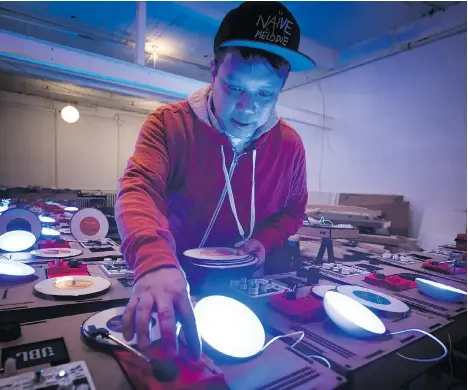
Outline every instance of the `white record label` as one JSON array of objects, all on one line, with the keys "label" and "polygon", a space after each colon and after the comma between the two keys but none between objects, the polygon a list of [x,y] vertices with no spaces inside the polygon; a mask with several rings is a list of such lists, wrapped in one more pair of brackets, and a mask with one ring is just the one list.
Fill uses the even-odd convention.
[{"label": "white record label", "polygon": [[104,291],[110,287],[111,283],[109,280],[99,277],[75,275],[59,277],[44,280],[34,285],[34,289],[38,292],[46,295],[55,296],[74,297],[98,293]]},{"label": "white record label", "polygon": [[[119,307],[110,309],[97,313],[86,320],[82,325],[82,331],[85,337],[90,337],[88,331],[101,328],[107,329],[111,335],[127,344],[133,345],[137,345],[137,338],[136,334],[130,342],[124,339],[122,332],[123,323],[122,318],[125,308],[123,307]],[[152,317],[149,326],[148,333],[150,336],[150,342],[153,342],[161,338],[158,318],[156,313],[152,313]],[[105,345],[117,346],[117,344],[111,340],[99,337],[94,340]]]},{"label": "white record label", "polygon": [[1,235],[12,229],[8,227],[14,224],[19,228],[14,230],[22,230],[29,231],[35,236],[37,241],[41,236],[42,225],[38,216],[29,210],[16,208],[8,210],[0,215],[0,235]]},{"label": "white record label", "polygon": [[35,272],[34,268],[26,264],[21,263],[11,260],[7,260],[0,257],[0,279],[2,276],[15,277],[25,277],[33,275]]},{"label": "white record label", "polygon": [[77,256],[83,253],[82,251],[78,249],[64,248],[47,248],[45,249],[40,249],[34,250],[30,252],[30,255],[38,257],[49,258],[63,258]]},{"label": "white record label", "polygon": [[210,248],[198,248],[185,251],[184,255],[195,259],[208,260],[242,260],[249,256],[237,254],[238,249],[223,247],[212,247]]},{"label": "white record label", "polygon": [[70,229],[71,233],[76,240],[92,240],[105,238],[107,236],[109,229],[109,223],[105,215],[100,211],[93,208],[85,208],[76,213],[71,220],[70,225]]},{"label": "white record label", "polygon": [[337,286],[337,291],[357,301],[368,308],[373,309],[383,314],[405,315],[410,311],[410,307],[403,302],[393,297],[375,290],[370,289],[363,287],[351,285],[344,285],[340,286]]}]

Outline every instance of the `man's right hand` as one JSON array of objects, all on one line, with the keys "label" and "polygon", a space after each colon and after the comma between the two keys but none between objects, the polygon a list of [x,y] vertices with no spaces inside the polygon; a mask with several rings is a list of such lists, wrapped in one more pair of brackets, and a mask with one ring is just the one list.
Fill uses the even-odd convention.
[{"label": "man's right hand", "polygon": [[182,328],[192,359],[199,360],[201,353],[201,344],[197,329],[187,283],[183,272],[176,268],[163,268],[144,275],[135,283],[132,294],[123,316],[123,335],[126,340],[131,340],[136,333],[138,340],[138,348],[145,349],[150,345],[149,334],[149,325],[152,313],[157,311],[163,346],[168,357],[174,357],[176,353],[176,318],[181,322]]}]

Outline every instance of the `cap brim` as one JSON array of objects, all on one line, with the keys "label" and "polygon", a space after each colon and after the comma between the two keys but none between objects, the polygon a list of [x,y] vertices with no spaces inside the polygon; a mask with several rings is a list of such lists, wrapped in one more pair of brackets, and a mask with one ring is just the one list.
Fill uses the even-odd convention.
[{"label": "cap brim", "polygon": [[220,47],[245,47],[258,49],[266,51],[279,56],[283,58],[290,63],[291,71],[302,71],[309,70],[314,68],[316,64],[312,59],[305,55],[299,52],[286,48],[280,47],[276,45],[269,43],[265,43],[257,41],[241,40],[231,40],[221,44]]}]

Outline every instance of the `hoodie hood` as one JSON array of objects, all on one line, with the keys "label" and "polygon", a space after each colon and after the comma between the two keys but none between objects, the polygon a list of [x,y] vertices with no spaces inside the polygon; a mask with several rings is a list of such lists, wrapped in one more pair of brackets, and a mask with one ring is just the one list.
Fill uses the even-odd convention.
[{"label": "hoodie hood", "polygon": [[[211,88],[210,85],[197,91],[188,97],[188,102],[190,106],[200,120],[209,126],[215,128],[223,134],[227,134],[216,118],[211,108],[213,100]],[[274,109],[268,120],[264,125],[257,129],[250,141],[251,142],[259,138],[274,127],[278,123],[280,119],[277,113],[276,109]]]}]

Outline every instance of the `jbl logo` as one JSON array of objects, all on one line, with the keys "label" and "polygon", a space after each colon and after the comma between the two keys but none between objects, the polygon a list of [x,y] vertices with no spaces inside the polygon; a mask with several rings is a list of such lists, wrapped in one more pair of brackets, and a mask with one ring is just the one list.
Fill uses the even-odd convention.
[{"label": "jbl logo", "polygon": [[21,358],[23,362],[26,362],[34,360],[42,359],[46,359],[49,357],[56,356],[52,347],[45,347],[41,349],[35,349],[27,351],[20,352],[16,354],[16,358]]}]

